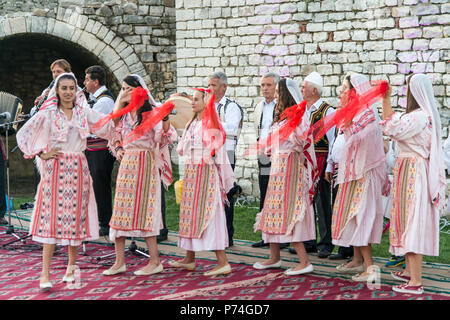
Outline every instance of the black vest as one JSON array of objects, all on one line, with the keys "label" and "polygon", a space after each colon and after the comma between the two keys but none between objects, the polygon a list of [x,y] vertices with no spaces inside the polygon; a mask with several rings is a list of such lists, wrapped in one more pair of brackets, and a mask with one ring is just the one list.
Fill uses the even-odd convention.
[{"label": "black vest", "polygon": [[[328,109],[332,107],[325,102],[323,102],[316,111],[312,112],[310,116],[311,127],[313,125],[324,117],[325,117],[328,110]],[[315,142],[314,148],[316,153],[328,153],[329,149],[329,143],[326,133],[316,144]]]}]

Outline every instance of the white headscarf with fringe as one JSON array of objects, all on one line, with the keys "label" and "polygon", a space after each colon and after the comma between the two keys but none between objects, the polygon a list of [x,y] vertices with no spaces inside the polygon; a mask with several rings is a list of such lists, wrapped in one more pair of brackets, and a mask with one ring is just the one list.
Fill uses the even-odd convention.
[{"label": "white headscarf with fringe", "polygon": [[422,110],[427,113],[431,120],[432,132],[432,136],[429,160],[428,173],[428,188],[430,200],[432,204],[437,205],[438,209],[443,209],[445,202],[445,195],[446,183],[445,168],[443,160],[442,140],[441,131],[441,123],[435,100],[434,93],[431,81],[425,74],[415,74],[410,78],[409,86],[412,94]]}]

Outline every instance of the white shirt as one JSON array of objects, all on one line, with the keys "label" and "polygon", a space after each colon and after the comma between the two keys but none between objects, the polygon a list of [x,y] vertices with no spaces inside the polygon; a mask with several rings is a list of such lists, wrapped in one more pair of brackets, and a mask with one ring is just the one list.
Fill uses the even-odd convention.
[{"label": "white shirt", "polygon": [[334,170],[334,165],[339,162],[340,155],[343,147],[344,147],[345,143],[345,138],[343,133],[339,133],[334,141],[334,142],[331,148],[331,153],[330,153],[328,158],[327,159],[327,163],[326,172],[333,172]]},{"label": "white shirt", "polygon": [[96,111],[104,114],[108,114],[112,112],[114,108],[114,100],[108,96],[101,97],[98,101],[97,99],[103,92],[107,90],[106,86],[102,86],[93,94],[89,94],[91,100],[93,99],[97,100],[95,103],[92,108]]},{"label": "white shirt", "polygon": [[224,108],[226,101],[225,95],[218,103],[215,103],[216,110],[218,114],[222,121],[222,125],[227,137],[225,144],[225,149],[228,151],[234,151],[236,146],[236,140],[232,138],[237,136],[239,129],[239,125],[242,118],[241,112],[239,108],[236,103],[230,102],[227,106],[227,110],[224,116]]},{"label": "white shirt", "polygon": [[[262,103],[262,115],[260,131],[260,138],[261,140],[266,138],[269,136],[271,125],[272,127],[274,109],[276,105],[276,99],[269,103],[268,103],[264,100]],[[260,120],[259,118],[258,121]]]},{"label": "white shirt", "polygon": [[[330,156],[332,147],[334,143],[335,137],[335,127],[332,127],[326,134],[328,141],[329,149],[328,156],[327,160]],[[312,113],[317,110],[321,105],[323,103],[323,99],[319,98],[309,109],[307,108],[305,112],[305,115],[310,119]],[[330,107],[326,112],[325,116],[327,116],[336,111],[333,107]]]},{"label": "white shirt", "polygon": [[[92,107],[92,109],[100,113],[102,113],[106,115],[112,112],[114,108],[114,101],[111,97],[107,96],[101,97],[101,98],[97,100],[97,99],[103,92],[107,90],[106,86],[102,86],[93,94],[89,93],[90,100],[91,100],[95,99],[96,101]],[[89,136],[93,138],[97,137],[95,135],[94,135]]]}]

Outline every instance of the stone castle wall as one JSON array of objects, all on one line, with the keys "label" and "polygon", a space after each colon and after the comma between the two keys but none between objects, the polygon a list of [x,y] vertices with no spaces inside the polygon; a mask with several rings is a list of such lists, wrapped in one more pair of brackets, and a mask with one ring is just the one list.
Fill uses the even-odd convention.
[{"label": "stone castle wall", "polygon": [[311,71],[318,71],[324,78],[324,99],[334,106],[337,101],[336,89],[340,86],[342,77],[348,72],[357,72],[366,74],[373,80],[388,78],[393,87],[392,105],[404,106],[406,101],[406,78],[408,74],[426,72],[433,81],[436,98],[441,110],[443,133],[446,137],[450,118],[450,67],[448,63],[450,56],[450,3],[445,0],[387,0],[355,1],[348,0],[336,1],[230,0],[176,0],[177,91],[187,90],[191,87],[207,85],[207,76],[214,71],[222,70],[229,76],[228,96],[245,108],[245,120],[243,134],[239,142],[237,163],[235,172],[246,193],[257,197],[258,193],[256,159],[241,157],[245,143],[254,142],[253,122],[253,108],[260,99],[259,88],[260,75],[272,70],[283,76],[293,78],[300,85],[303,78]]}]

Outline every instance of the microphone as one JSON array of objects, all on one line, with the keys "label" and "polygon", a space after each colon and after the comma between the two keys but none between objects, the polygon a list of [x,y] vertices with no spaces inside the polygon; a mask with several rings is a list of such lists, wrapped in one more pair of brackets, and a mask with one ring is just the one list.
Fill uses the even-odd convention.
[{"label": "microphone", "polygon": [[4,112],[0,114],[0,119],[6,119],[8,122],[11,118],[11,114],[8,112]]}]

